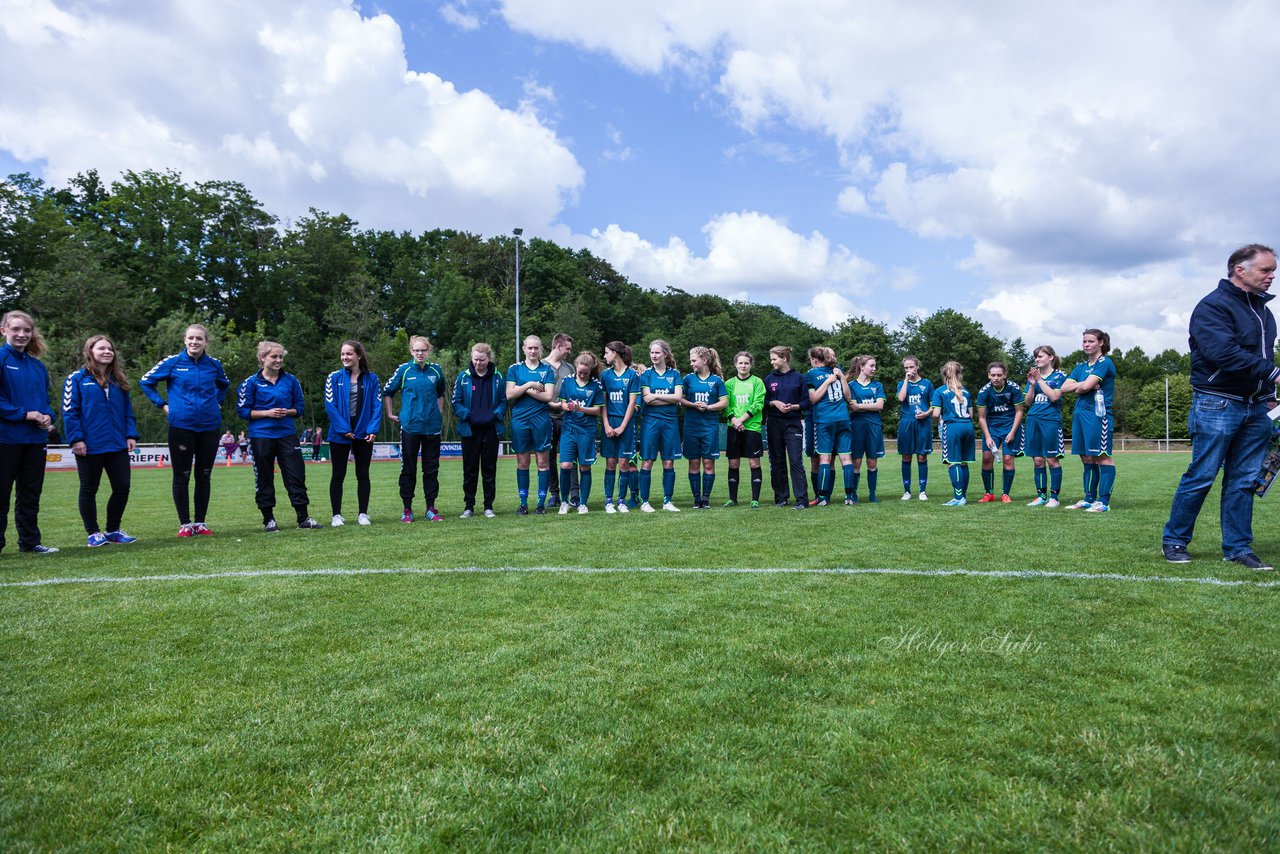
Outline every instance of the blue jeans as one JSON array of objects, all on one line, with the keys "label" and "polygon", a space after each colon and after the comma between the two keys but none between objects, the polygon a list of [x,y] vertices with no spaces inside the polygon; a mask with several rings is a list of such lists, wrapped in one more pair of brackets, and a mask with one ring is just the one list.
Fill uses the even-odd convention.
[{"label": "blue jeans", "polygon": [[1253,486],[1263,461],[1272,430],[1267,403],[1248,404],[1217,396],[1195,393],[1188,422],[1192,445],[1192,461],[1179,483],[1162,539],[1165,545],[1189,545],[1196,519],[1221,467],[1224,472],[1220,508],[1223,555],[1230,560],[1252,550]]}]

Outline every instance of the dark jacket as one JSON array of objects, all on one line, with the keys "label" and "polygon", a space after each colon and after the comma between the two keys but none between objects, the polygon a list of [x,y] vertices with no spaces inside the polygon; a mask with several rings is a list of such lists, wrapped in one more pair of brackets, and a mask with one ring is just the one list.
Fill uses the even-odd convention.
[{"label": "dark jacket", "polygon": [[350,374],[344,367],[327,375],[325,389],[325,409],[329,422],[328,441],[332,444],[351,444],[353,440],[345,434],[353,433],[357,441],[363,441],[365,436],[379,432],[382,418],[382,399],[379,394],[380,382],[376,374],[364,370],[359,377],[361,400],[361,408],[353,425],[350,414],[351,386]]},{"label": "dark jacket", "polygon": [[[804,412],[810,409],[812,405],[809,397],[804,373],[793,369],[784,374],[774,370],[764,379],[765,391],[765,417],[798,423],[802,420]],[[771,405],[775,400],[788,404],[799,404],[800,410],[783,414]]]},{"label": "dark jacket", "polygon": [[140,379],[139,385],[146,396],[158,409],[167,405],[158,392],[158,384],[165,381],[167,388],[168,422],[172,427],[199,432],[204,432],[221,429],[221,407],[230,385],[221,362],[205,353],[195,361],[184,350],[160,361]]},{"label": "dark jacket", "polygon": [[237,414],[248,422],[248,437],[253,438],[279,438],[296,435],[295,418],[252,418],[250,413],[255,410],[267,410],[276,408],[295,409],[298,417],[304,413],[304,397],[299,383],[294,375],[282,371],[275,383],[268,382],[259,371],[244,380],[238,389],[237,398]]},{"label": "dark jacket", "polygon": [[1260,295],[1247,293],[1224,278],[1213,291],[1202,299],[1193,311],[1190,323],[1191,383],[1196,392],[1249,402],[1275,398],[1275,380],[1280,371],[1274,364],[1274,344],[1277,334],[1276,320],[1266,303],[1274,297],[1270,294]]},{"label": "dark jacket", "polygon": [[0,346],[0,444],[45,444],[48,440],[47,430],[34,422],[26,420],[28,411],[37,411],[52,416],[49,397],[49,375],[43,362],[23,351],[15,350],[6,343]]},{"label": "dark jacket", "polygon": [[[476,379],[470,366],[456,377],[451,401],[456,417],[456,428],[460,437],[469,437],[473,433],[469,419],[473,395],[476,389]],[[488,379],[491,385],[491,405],[494,415],[497,436],[504,435],[503,417],[507,404],[503,374],[490,363]]]},{"label": "dark jacket", "polygon": [[87,455],[128,450],[127,439],[138,439],[138,431],[129,393],[110,380],[103,388],[90,372],[82,367],[68,376],[63,387],[63,419],[67,444],[85,442]]}]

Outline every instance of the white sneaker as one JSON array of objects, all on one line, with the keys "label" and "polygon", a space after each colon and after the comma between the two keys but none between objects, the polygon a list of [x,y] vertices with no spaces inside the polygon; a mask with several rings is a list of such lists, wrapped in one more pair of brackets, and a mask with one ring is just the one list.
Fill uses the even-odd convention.
[{"label": "white sneaker", "polygon": [[901,501],[908,501],[912,499],[912,494],[908,491],[902,495]]},{"label": "white sneaker", "polygon": [[485,509],[483,513],[485,518],[496,518],[496,513],[491,509]]},{"label": "white sneaker", "polygon": [[559,511],[559,515],[566,515],[569,513],[570,507],[569,503],[566,501],[560,504]]},{"label": "white sneaker", "polygon": [[578,514],[583,515],[588,513],[588,506],[584,503],[580,503],[578,507]]},{"label": "white sneaker", "polygon": [[1060,505],[1060,500],[1053,498],[1051,498],[1046,502],[1045,507],[1050,509],[1054,508],[1058,508]]},{"label": "white sneaker", "polygon": [[1065,506],[1063,509],[1070,510],[1075,510],[1080,509],[1085,510],[1089,510],[1092,505],[1092,503],[1086,500],[1081,500],[1073,504]]},{"label": "white sneaker", "polygon": [[1041,495],[1036,498],[1025,506],[1032,507],[1039,507],[1047,505],[1047,501],[1045,497]]},{"label": "white sneaker", "polygon": [[617,505],[616,509],[618,513],[624,514],[629,513],[629,509],[626,503],[620,501]]},{"label": "white sneaker", "polygon": [[605,509],[606,514],[616,514],[617,510],[612,502],[607,500],[606,502]]},{"label": "white sneaker", "polygon": [[928,501],[928,498],[925,492],[920,492],[918,497],[920,501]]},{"label": "white sneaker", "polygon": [[360,513],[358,516],[358,524],[361,526],[371,526],[371,521],[367,513]]},{"label": "white sneaker", "polygon": [[663,502],[662,509],[669,512],[680,512],[679,508],[678,508],[671,502]]},{"label": "white sneaker", "polygon": [[340,527],[344,526],[345,522],[343,516],[339,514],[335,514],[332,518],[331,525],[333,527]]},{"label": "white sneaker", "polygon": [[647,501],[642,503],[640,508],[642,512],[649,513],[656,512],[655,508]]}]

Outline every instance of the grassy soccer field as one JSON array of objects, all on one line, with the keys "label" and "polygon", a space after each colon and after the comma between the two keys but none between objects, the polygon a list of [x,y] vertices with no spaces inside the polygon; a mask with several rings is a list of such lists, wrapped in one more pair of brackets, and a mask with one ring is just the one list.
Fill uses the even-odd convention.
[{"label": "grassy soccer field", "polygon": [[[248,468],[216,470],[210,538],[177,540],[167,470],[137,470],[125,527],[142,539],[136,545],[84,549],[73,473],[49,473],[41,518],[46,543],[64,548],[58,556],[0,555],[0,848],[192,848],[785,849],[1274,849],[1280,846],[1280,678],[1275,575],[1245,572],[1220,560],[1215,492],[1192,545],[1193,563],[1172,568],[1159,557],[1159,530],[1186,455],[1122,454],[1111,515],[1030,509],[1030,466],[1021,467],[1014,504],[945,508],[946,470],[931,465],[931,502],[900,502],[897,459],[885,460],[880,505],[801,511],[739,508],[607,517],[599,508],[600,471],[589,516],[514,518],[514,464],[500,464],[498,519],[460,520],[460,465],[443,464],[440,524],[400,525],[395,464],[374,465],[373,527],[261,534]],[[1280,559],[1274,497],[1259,504],[1254,528],[1262,556]],[[327,465],[307,467],[315,518],[328,522]],[[1067,460],[1063,499],[1079,498],[1079,464]],[[750,572],[746,570],[907,570],[911,572]],[[677,502],[688,506],[687,480],[678,468]],[[354,521],[354,477],[347,485],[346,517]],[[21,582],[78,578],[76,583],[23,586]],[[715,504],[726,497],[722,462]],[[939,569],[1008,574],[928,574]]]}]

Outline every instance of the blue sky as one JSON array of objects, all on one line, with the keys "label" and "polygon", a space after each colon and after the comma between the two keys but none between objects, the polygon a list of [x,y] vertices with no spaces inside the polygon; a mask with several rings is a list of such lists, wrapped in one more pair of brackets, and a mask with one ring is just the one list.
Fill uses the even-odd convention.
[{"label": "blue sky", "polygon": [[828,0],[807,3],[541,0],[349,3],[342,0],[139,0],[0,0],[0,75],[21,83],[0,89],[0,170],[33,172],[55,184],[92,167],[109,179],[126,169],[176,169],[190,179],[240,179],[284,220],[316,208],[347,212],[368,227],[420,230],[444,226],[502,235],[514,228],[603,256],[637,283],[774,303],[824,328],[856,313],[896,325],[907,315],[951,306],[979,318],[993,333],[1072,350],[1086,325],[1107,328],[1117,347],[1186,348],[1186,319],[1235,246],[1251,241],[1275,242],[1277,59],[1265,38],[1280,16],[1275,4],[1236,2],[1184,8],[1142,0],[1122,5],[1087,1],[1053,9],[1004,1],[971,8],[942,0],[897,4]]}]

